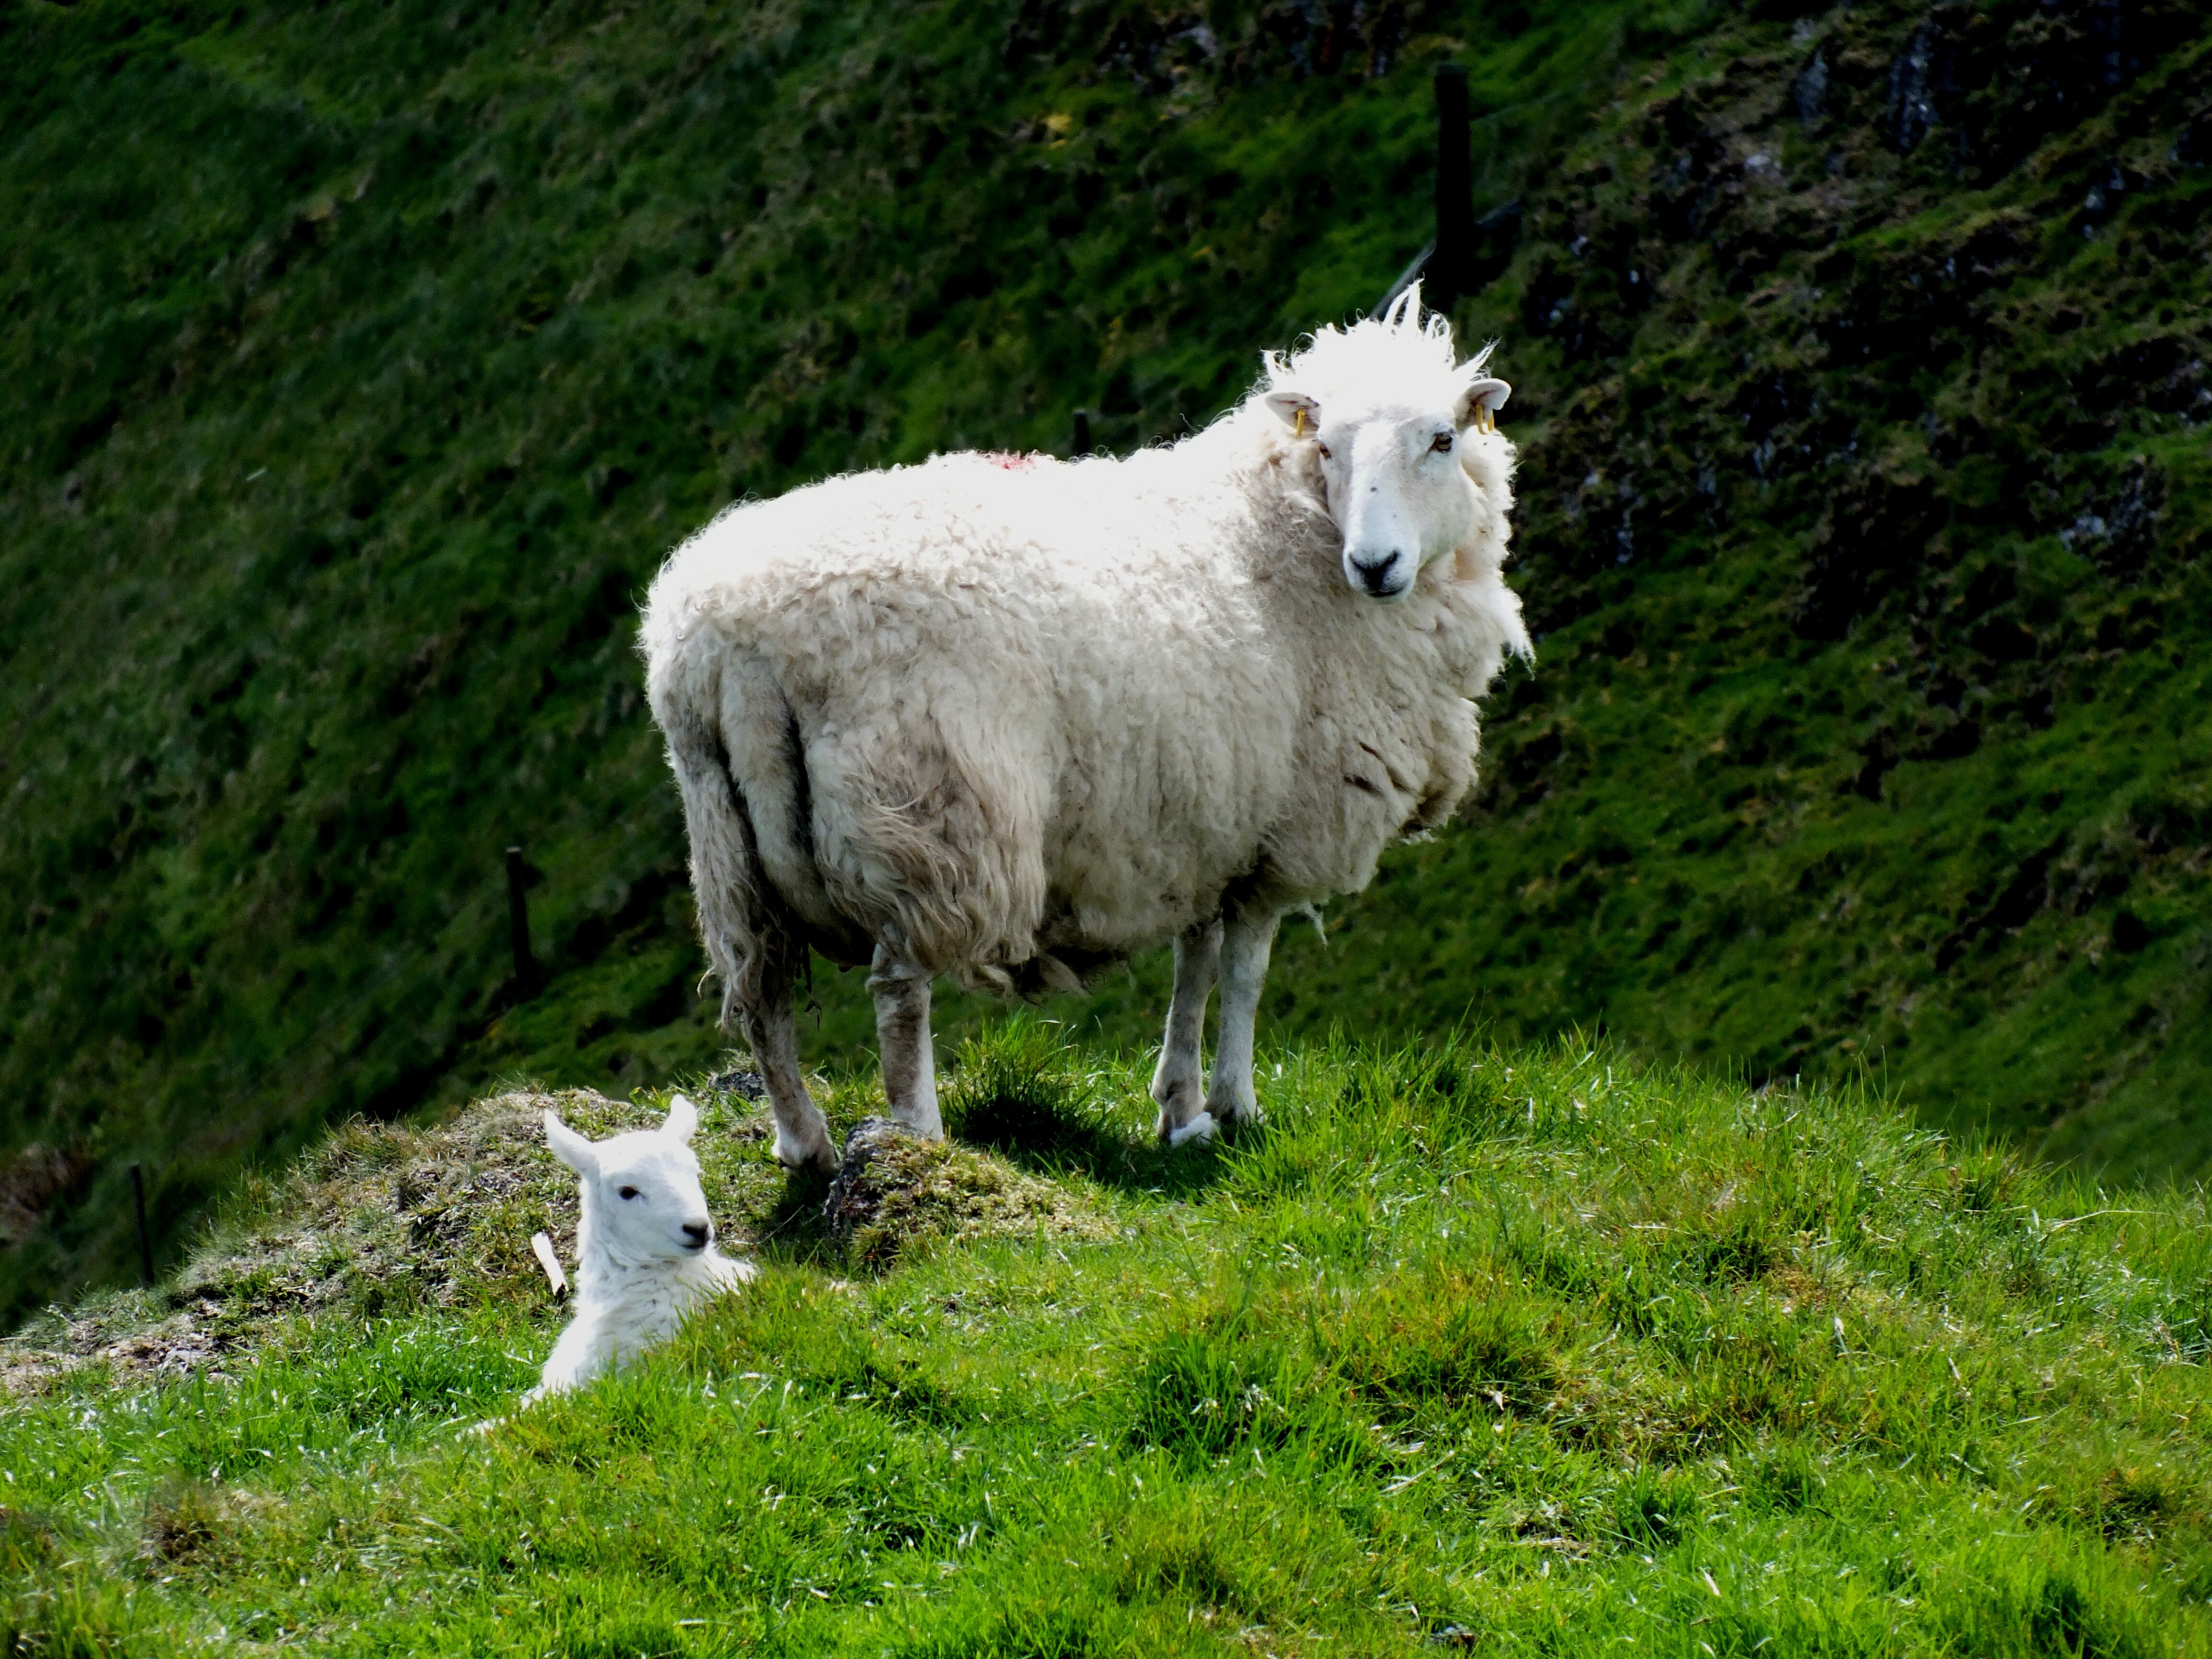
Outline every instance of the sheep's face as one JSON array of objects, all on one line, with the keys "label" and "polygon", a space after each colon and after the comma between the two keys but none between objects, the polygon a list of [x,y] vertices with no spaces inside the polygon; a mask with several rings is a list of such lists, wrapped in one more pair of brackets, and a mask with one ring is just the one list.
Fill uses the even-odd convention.
[{"label": "sheep's face", "polygon": [[633,1267],[677,1260],[704,1252],[714,1237],[701,1185],[698,1161],[689,1143],[697,1126],[696,1109],[688,1098],[678,1094],[659,1128],[623,1134],[593,1144],[567,1127],[551,1110],[544,1115],[549,1146],[580,1176],[583,1225],[618,1264]]},{"label": "sheep's face", "polygon": [[1410,592],[1423,566],[1457,549],[1474,526],[1477,505],[1474,484],[1462,467],[1459,452],[1470,429],[1486,430],[1510,392],[1504,381],[1469,374],[1436,407],[1407,401],[1334,409],[1295,390],[1271,392],[1266,401],[1316,453],[1330,514],[1342,537],[1341,566],[1353,592],[1379,600],[1397,600]]}]

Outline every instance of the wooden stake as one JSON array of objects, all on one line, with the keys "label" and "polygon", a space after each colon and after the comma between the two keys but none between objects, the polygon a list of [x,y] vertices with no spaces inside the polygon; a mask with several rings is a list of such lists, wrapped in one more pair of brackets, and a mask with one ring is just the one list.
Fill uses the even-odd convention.
[{"label": "wooden stake", "polygon": [[526,890],[526,868],[521,846],[511,846],[506,849],[507,871],[512,955],[518,1000],[533,996],[538,989],[538,971],[531,946]]},{"label": "wooden stake", "polygon": [[142,1166],[135,1162],[129,1167],[133,1188],[136,1218],[143,1286],[150,1290],[155,1283],[150,1236],[148,1222]]}]

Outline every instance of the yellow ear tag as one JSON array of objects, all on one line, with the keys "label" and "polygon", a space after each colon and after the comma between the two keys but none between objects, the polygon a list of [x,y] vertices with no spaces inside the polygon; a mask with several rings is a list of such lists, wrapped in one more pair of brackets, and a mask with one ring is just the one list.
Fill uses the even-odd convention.
[{"label": "yellow ear tag", "polygon": [[1302,439],[1307,411],[1302,405],[1295,410],[1294,439]]}]

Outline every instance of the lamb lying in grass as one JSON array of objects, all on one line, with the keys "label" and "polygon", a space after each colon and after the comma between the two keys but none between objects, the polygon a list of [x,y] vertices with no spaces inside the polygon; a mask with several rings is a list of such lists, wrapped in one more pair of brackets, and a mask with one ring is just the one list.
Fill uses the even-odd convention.
[{"label": "lamb lying in grass", "polygon": [[568,1127],[552,1110],[544,1114],[549,1146],[580,1176],[581,1206],[577,1243],[576,1311],[523,1404],[579,1387],[671,1336],[694,1308],[755,1278],[752,1265],[720,1255],[701,1187],[698,1160],[689,1145],[699,1121],[695,1103],[678,1094],[659,1128],[624,1133],[594,1144]]}]

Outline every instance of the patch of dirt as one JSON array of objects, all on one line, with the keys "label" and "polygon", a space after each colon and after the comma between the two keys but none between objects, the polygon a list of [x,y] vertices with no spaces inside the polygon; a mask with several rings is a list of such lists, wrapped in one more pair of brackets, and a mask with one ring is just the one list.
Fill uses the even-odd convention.
[{"label": "patch of dirt", "polygon": [[9,1248],[23,1241],[36,1229],[52,1201],[93,1167],[94,1160],[81,1149],[62,1150],[33,1141],[0,1165],[0,1248]]}]

